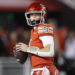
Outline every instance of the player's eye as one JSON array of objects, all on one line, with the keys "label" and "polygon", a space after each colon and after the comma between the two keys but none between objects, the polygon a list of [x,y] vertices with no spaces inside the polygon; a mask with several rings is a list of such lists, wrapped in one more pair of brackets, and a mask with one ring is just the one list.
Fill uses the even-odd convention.
[{"label": "player's eye", "polygon": [[30,18],[30,14],[27,14],[27,17]]}]

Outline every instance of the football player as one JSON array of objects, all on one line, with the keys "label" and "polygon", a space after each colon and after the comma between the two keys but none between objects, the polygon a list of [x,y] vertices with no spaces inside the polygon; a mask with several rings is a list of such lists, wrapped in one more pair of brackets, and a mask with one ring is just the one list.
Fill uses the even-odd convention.
[{"label": "football player", "polygon": [[27,9],[25,13],[25,15],[27,22],[29,26],[33,26],[33,29],[31,31],[31,35],[30,39],[29,46],[23,43],[20,43],[16,44],[16,49],[17,51],[21,51],[33,54],[31,56],[31,62],[32,70],[31,75],[59,75],[59,72],[57,68],[53,65],[54,59],[54,42],[55,38],[53,26],[51,24],[47,24],[45,23],[46,15],[47,14],[46,11],[46,7],[43,5],[39,3],[32,3]]}]

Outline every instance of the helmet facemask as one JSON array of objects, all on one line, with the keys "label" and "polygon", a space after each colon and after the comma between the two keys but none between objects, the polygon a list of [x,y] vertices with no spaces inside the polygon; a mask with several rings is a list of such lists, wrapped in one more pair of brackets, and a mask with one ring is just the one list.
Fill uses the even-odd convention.
[{"label": "helmet facemask", "polygon": [[[45,12],[39,11],[32,11],[34,12],[29,12],[25,13],[26,21],[27,19],[27,24],[30,26],[34,26],[44,23],[44,16]],[[31,21],[30,16],[32,14],[39,14],[40,15],[40,19]]]}]

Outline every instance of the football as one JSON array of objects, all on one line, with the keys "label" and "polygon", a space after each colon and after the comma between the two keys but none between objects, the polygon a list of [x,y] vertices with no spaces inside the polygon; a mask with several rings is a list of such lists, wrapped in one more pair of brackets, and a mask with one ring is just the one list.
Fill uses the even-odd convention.
[{"label": "football", "polygon": [[18,52],[14,52],[14,55],[16,59],[20,64],[24,64],[27,59],[28,55],[28,53],[20,51],[16,51]]}]

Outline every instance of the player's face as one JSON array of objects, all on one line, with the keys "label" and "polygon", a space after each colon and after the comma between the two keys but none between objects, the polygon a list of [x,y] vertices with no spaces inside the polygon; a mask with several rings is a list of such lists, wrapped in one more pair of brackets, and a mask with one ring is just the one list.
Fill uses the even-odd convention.
[{"label": "player's face", "polygon": [[33,22],[39,21],[41,17],[42,16],[38,13],[32,13],[34,14],[30,14],[30,20]]}]

